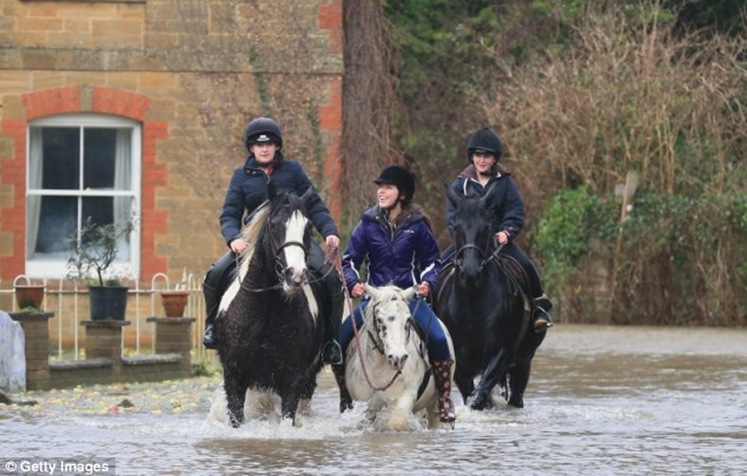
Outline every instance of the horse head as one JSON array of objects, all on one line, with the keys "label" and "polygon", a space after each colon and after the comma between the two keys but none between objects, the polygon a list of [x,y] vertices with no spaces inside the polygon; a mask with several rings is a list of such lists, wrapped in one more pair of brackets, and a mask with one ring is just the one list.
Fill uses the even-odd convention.
[{"label": "horse head", "polygon": [[367,327],[373,331],[379,349],[387,360],[390,366],[396,370],[402,370],[409,358],[409,353],[407,347],[412,329],[413,322],[408,303],[415,295],[415,287],[404,290],[392,285],[377,288],[369,285],[364,285],[366,292],[372,298],[366,310],[366,317]]},{"label": "horse head", "polygon": [[271,181],[268,187],[269,212],[264,231],[268,238],[269,245],[275,255],[275,270],[285,292],[291,294],[297,291],[307,280],[307,267],[311,238],[311,223],[306,214],[306,202],[311,194],[311,187],[300,197],[290,192],[278,193]]},{"label": "horse head", "polygon": [[461,286],[466,287],[478,286],[482,281],[484,267],[489,261],[495,246],[495,242],[491,229],[491,224],[486,201],[487,193],[484,197],[472,196],[461,197],[449,188],[448,197],[455,210],[453,218],[452,237],[456,249],[453,260]]}]

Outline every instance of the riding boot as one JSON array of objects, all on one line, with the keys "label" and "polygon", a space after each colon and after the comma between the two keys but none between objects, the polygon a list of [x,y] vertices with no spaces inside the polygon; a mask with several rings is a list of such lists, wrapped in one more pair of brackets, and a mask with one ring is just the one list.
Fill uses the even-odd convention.
[{"label": "riding boot", "polygon": [[205,330],[202,343],[205,348],[210,349],[216,349],[218,344],[218,336],[214,329],[214,323],[218,311],[219,297],[215,289],[206,283],[203,283],[203,292],[205,300],[206,312]]},{"label": "riding boot", "polygon": [[340,391],[340,405],[339,403],[340,413],[342,413],[346,410],[353,408],[353,400],[347,388],[345,380],[345,371],[344,364],[331,365],[331,367]]},{"label": "riding boot", "polygon": [[553,306],[551,302],[544,293],[543,295],[534,299],[533,324],[533,328],[535,332],[539,332],[553,326],[553,322],[551,314],[549,312]]},{"label": "riding boot", "polygon": [[324,280],[326,286],[330,297],[330,312],[326,314],[325,333],[324,337],[325,343],[322,349],[321,359],[323,364],[338,365],[343,364],[343,357],[342,350],[338,341],[341,321],[344,310],[344,296],[342,290],[342,285],[335,273],[330,272]]},{"label": "riding boot", "polygon": [[444,361],[433,361],[431,362],[435,385],[439,396],[438,402],[439,410],[439,417],[441,422],[450,423],[455,421],[456,417],[454,409],[454,405],[450,397],[451,389],[451,367],[454,363],[453,360],[446,360]]}]

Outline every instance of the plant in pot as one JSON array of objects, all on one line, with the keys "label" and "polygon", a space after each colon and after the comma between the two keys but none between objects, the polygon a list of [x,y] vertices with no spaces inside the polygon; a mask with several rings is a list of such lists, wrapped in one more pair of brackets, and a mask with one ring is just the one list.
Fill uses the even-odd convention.
[{"label": "plant in pot", "polygon": [[69,238],[68,247],[70,254],[67,265],[70,270],[69,276],[73,279],[85,279],[89,289],[91,316],[91,320],[124,320],[126,309],[129,287],[122,285],[122,280],[127,273],[116,272],[113,266],[119,250],[119,241],[131,233],[134,226],[132,221],[127,221],[124,225],[118,226],[114,224],[97,224],[89,216],[79,231]]},{"label": "plant in pot", "polygon": [[[45,292],[45,285],[32,282],[26,275],[19,275],[14,281],[14,290],[16,301],[18,308],[21,312],[40,312]],[[21,280],[25,281],[25,284],[21,284]]]}]

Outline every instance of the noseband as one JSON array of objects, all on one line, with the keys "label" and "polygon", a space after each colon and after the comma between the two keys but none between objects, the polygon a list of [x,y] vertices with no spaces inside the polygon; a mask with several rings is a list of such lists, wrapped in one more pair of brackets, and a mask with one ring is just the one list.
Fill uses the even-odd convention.
[{"label": "noseband", "polygon": [[[484,250],[475,244],[469,243],[464,245],[458,249],[453,258],[454,266],[461,271],[463,265],[461,257],[466,250],[473,249],[477,250],[480,254],[482,261],[480,262],[479,269],[482,270],[490,261],[495,260],[503,245],[497,246],[495,251],[491,253],[486,257],[488,253],[488,248],[490,245],[490,240],[486,245]],[[497,243],[494,237],[492,239],[493,243]]]}]

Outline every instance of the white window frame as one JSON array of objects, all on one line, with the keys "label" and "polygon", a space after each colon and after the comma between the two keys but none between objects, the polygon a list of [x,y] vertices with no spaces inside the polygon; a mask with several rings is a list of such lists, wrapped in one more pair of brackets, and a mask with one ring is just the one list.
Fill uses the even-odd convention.
[{"label": "white window frame", "polygon": [[[134,217],[134,228],[130,236],[130,261],[126,263],[116,263],[112,265],[112,273],[121,276],[127,274],[134,278],[139,277],[140,267],[140,221],[142,150],[142,125],[137,121],[116,116],[88,113],[80,113],[50,116],[29,121],[27,129],[26,184],[26,197],[49,195],[81,197],[95,197],[128,196],[132,197],[131,210]],[[132,129],[131,144],[131,180],[132,190],[128,192],[107,190],[66,190],[30,189],[31,127],[45,127],[75,127],[82,128],[89,127],[128,128]],[[61,278],[67,276],[70,270],[67,266],[67,260],[49,259],[29,259],[24,256],[26,273],[29,277],[50,278]],[[27,242],[26,237],[27,230],[24,230],[24,242]],[[29,220],[28,212],[24,210]]]}]

